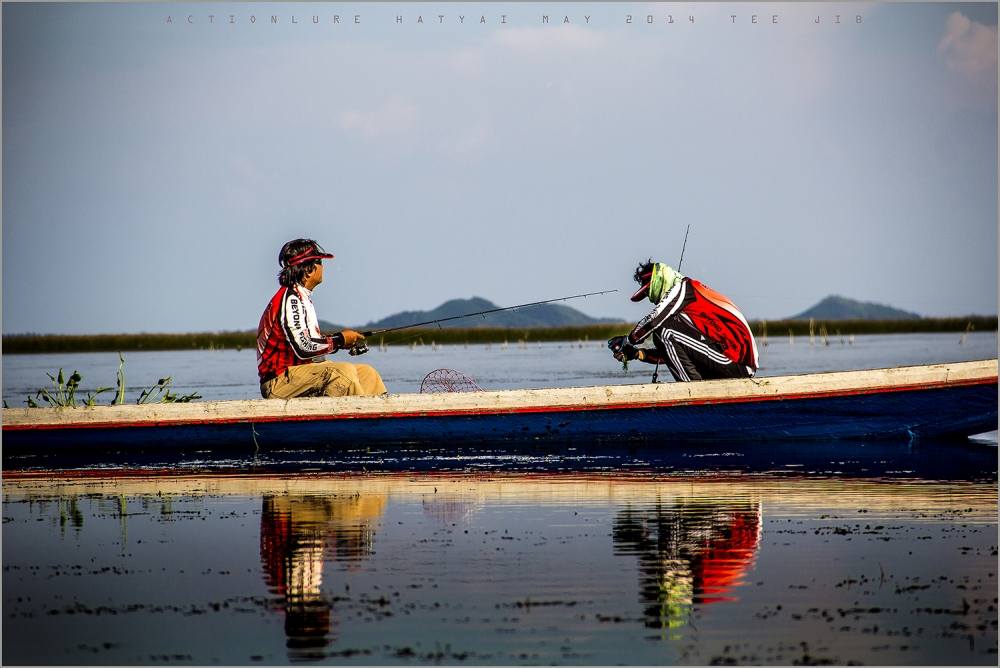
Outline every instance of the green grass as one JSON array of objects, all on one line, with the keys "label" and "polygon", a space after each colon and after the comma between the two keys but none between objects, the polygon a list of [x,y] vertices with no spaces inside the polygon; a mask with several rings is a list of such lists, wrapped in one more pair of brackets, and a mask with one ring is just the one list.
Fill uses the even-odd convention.
[{"label": "green grass", "polygon": [[[178,334],[43,335],[37,334],[3,336],[3,354],[174,350],[253,349],[256,344],[256,333],[251,331],[225,331]],[[628,332],[635,323],[537,328],[421,328],[373,336],[367,341],[372,348],[384,343],[388,345],[408,345],[412,343],[460,344],[571,341],[602,341]],[[813,335],[821,338],[824,327],[828,336],[859,334],[889,334],[935,332],[997,331],[997,316],[970,316],[951,318],[925,318],[913,320],[867,320],[813,321]],[[810,322],[798,320],[775,320],[771,321],[750,321],[755,336],[762,337],[766,325],[767,335],[772,338],[788,336],[790,332],[799,338],[810,334]]]}]

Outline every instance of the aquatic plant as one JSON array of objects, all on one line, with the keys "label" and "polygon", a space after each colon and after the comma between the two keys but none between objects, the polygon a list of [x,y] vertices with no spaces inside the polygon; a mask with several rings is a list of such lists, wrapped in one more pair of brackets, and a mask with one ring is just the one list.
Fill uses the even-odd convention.
[{"label": "aquatic plant", "polygon": [[[95,390],[87,393],[86,397],[78,402],[76,394],[83,376],[76,370],[69,377],[65,377],[61,367],[56,375],[46,374],[53,382],[52,389],[42,388],[35,393],[34,397],[43,401],[51,407],[60,407],[95,406],[97,397],[101,394],[112,391],[112,387],[99,387]],[[152,387],[142,390],[136,402],[137,404],[160,403],[187,403],[202,397],[195,392],[185,395],[178,395],[171,391],[172,377],[168,376],[158,380]],[[120,351],[115,396],[110,405],[121,405],[125,403],[126,382],[124,357]],[[37,408],[41,405],[29,395],[25,402],[29,408]]]},{"label": "aquatic plant", "polygon": [[112,404],[124,404],[125,390],[126,386],[125,381],[124,365],[125,361],[121,352],[119,350],[119,357],[120,361],[117,373],[117,385],[116,397]]},{"label": "aquatic plant", "polygon": [[[172,382],[172,377],[168,376],[159,379],[156,385],[142,391],[137,400],[136,404],[161,403],[188,403],[195,399],[202,398],[199,394],[195,393],[179,396],[169,390]],[[113,404],[120,405],[124,403],[126,385],[124,368],[125,360],[123,354],[119,352],[119,365],[117,373],[117,389],[116,398]]]},{"label": "aquatic plant", "polygon": [[[82,379],[81,374],[75,370],[68,378],[64,377],[63,369],[59,368],[57,375],[47,374],[53,384],[51,390],[44,388],[39,389],[35,394],[35,398],[40,399],[53,407],[73,407],[77,406],[76,392]],[[81,401],[84,406],[94,406],[97,396],[112,389],[108,387],[98,387],[97,389],[87,394],[86,398]],[[29,407],[39,407],[38,403],[29,396],[26,402]]]},{"label": "aquatic plant", "polygon": [[78,530],[82,528],[84,518],[82,513],[79,509],[76,496],[72,496],[67,499],[59,498],[59,525],[62,530],[68,521]]},{"label": "aquatic plant", "polygon": [[187,403],[202,397],[196,393],[179,396],[169,390],[172,382],[172,378],[168,376],[164,378],[160,378],[155,386],[142,391],[137,401],[138,404],[157,403]]}]

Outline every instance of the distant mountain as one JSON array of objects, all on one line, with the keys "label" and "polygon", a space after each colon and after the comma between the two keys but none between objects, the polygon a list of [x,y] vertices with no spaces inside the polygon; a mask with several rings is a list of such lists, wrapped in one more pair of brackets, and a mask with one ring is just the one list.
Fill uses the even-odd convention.
[{"label": "distant mountain", "polygon": [[[523,328],[566,326],[619,322],[617,318],[593,318],[563,304],[542,304],[523,308],[480,316],[462,318],[441,323],[441,327],[500,327]],[[404,326],[422,322],[500,308],[492,302],[480,297],[473,297],[469,299],[452,299],[429,311],[404,311],[364,325],[361,330],[383,329]]]},{"label": "distant mountain", "polygon": [[809,309],[789,319],[801,320],[813,318],[819,320],[909,320],[922,318],[919,314],[908,312],[888,306],[869,302],[863,302],[836,295],[830,295]]}]

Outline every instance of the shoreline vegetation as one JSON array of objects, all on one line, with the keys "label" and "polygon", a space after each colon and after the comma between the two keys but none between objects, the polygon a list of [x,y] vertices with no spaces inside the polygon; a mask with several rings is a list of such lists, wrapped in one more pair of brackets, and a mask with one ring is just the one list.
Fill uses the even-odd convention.
[{"label": "shoreline vegetation", "polygon": [[[89,335],[16,334],[2,336],[2,354],[31,354],[77,352],[95,352],[252,349],[256,346],[256,332],[250,330],[190,333],[93,334]],[[576,326],[561,326],[538,328],[479,327],[473,328],[417,328],[368,337],[370,347],[422,345],[459,345],[463,344],[602,341],[629,332],[635,323],[623,322]],[[970,332],[997,331],[998,316],[967,316],[947,318],[926,318],[902,320],[759,320],[749,322],[757,339],[805,338],[822,344],[829,339],[850,335],[952,332],[966,334]]]}]

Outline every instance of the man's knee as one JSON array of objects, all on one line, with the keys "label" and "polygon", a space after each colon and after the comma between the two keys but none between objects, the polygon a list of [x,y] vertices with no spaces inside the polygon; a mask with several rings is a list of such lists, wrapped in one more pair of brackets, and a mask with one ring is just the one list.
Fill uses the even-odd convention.
[{"label": "man's knee", "polygon": [[385,393],[386,389],[383,381],[378,371],[370,365],[366,364],[357,364],[356,367],[359,380],[363,393],[369,395],[376,395]]},{"label": "man's knee", "polygon": [[355,375],[350,372],[349,365],[327,361],[313,363],[320,378],[317,394],[321,396],[342,396],[356,394],[357,380]]},{"label": "man's knee", "polygon": [[366,364],[357,364],[356,366],[359,377],[363,376],[378,377],[380,378],[380,374],[373,366]]}]

